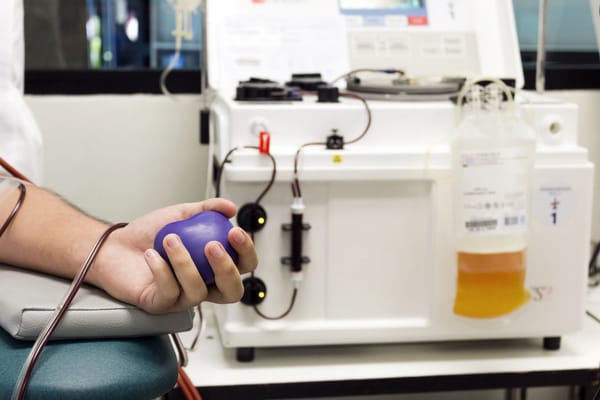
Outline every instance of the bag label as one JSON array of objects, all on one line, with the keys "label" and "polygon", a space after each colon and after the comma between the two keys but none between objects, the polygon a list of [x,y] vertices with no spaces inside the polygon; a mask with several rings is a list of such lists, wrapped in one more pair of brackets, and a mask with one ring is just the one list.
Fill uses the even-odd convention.
[{"label": "bag label", "polygon": [[527,226],[528,179],[529,163],[528,152],[526,148],[508,147],[495,150],[469,150],[461,152],[458,156],[459,166],[458,184],[459,192],[459,211],[461,215],[463,233],[470,234],[490,234],[524,232]]}]

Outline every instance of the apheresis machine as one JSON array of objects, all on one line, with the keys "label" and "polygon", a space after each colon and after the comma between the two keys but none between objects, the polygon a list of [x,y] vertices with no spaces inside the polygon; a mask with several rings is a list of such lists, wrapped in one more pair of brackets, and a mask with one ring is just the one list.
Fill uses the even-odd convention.
[{"label": "apheresis machine", "polygon": [[210,149],[213,194],[232,199],[240,209],[235,222],[251,233],[260,259],[256,272],[244,277],[245,293],[241,303],[215,306],[215,315],[223,346],[236,348],[238,360],[253,360],[255,348],[266,347],[539,337],[546,348],[559,348],[561,336],[579,329],[583,321],[591,224],[593,167],[584,148],[578,145],[578,106],[535,93],[522,92],[523,75],[511,0],[215,0],[207,2],[208,84],[215,94],[211,102]]}]

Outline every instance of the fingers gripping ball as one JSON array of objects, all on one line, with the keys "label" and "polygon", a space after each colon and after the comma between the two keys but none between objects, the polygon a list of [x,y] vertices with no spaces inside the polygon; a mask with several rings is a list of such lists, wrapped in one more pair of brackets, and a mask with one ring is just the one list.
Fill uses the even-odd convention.
[{"label": "fingers gripping ball", "polygon": [[163,246],[163,242],[166,235],[173,233],[178,235],[191,256],[200,274],[207,285],[215,283],[214,273],[204,253],[204,249],[207,243],[211,241],[219,241],[236,264],[238,261],[238,255],[229,243],[227,236],[229,231],[233,226],[229,220],[221,213],[214,211],[203,211],[185,220],[178,221],[165,225],[157,234],[154,241],[154,249],[170,264],[167,254]]}]

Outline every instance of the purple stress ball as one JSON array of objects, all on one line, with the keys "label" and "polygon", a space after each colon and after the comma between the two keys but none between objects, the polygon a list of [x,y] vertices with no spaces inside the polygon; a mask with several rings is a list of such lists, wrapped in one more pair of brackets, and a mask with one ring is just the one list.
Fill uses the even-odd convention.
[{"label": "purple stress ball", "polygon": [[170,264],[166,252],[163,246],[163,242],[166,235],[173,233],[178,235],[191,256],[200,274],[207,285],[214,283],[214,273],[204,253],[204,249],[207,243],[214,240],[220,242],[236,264],[238,261],[238,255],[228,242],[227,234],[233,226],[229,220],[222,214],[218,212],[209,210],[201,212],[187,219],[170,223],[164,226],[157,234],[154,241],[154,249]]}]

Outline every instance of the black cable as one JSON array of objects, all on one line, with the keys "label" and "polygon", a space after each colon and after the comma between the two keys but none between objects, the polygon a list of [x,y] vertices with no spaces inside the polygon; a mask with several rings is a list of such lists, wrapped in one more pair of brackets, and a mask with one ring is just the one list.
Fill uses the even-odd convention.
[{"label": "black cable", "polygon": [[[308,142],[301,145],[297,150],[294,157],[293,172],[293,180],[291,186],[292,194],[294,198],[301,198],[302,194],[299,177],[298,176],[298,164],[300,153],[305,147],[312,146],[318,146],[327,145],[327,143],[321,142]],[[367,113],[367,123],[359,135],[355,138],[349,141],[345,142],[345,144],[353,144],[363,139],[371,127],[372,121],[372,113],[368,103],[364,97],[354,93],[342,92],[340,96],[356,99],[361,101]],[[290,303],[286,311],[278,317],[269,317],[259,311],[255,304],[253,307],[257,314],[266,319],[273,320],[282,319],[290,313],[295,303],[298,289],[294,288]],[[332,83],[346,76],[349,76],[353,73],[361,71],[373,71],[384,72],[380,70],[363,69],[353,71],[333,81]],[[389,72],[397,72],[403,74],[403,71],[391,70]]]},{"label": "black cable", "polygon": [[363,96],[354,93],[346,92],[341,92],[339,96],[347,97],[359,100],[362,102],[367,113],[367,123],[362,132],[355,138],[349,141],[346,141],[345,144],[351,144],[355,143],[364,138],[371,126],[372,122],[372,113],[367,101]]},{"label": "black cable", "polygon": [[588,266],[589,276],[591,277],[597,274],[597,265],[596,267],[598,257],[600,253],[600,240],[595,246]]},{"label": "black cable", "polygon": [[19,187],[20,193],[19,197],[11,212],[4,223],[0,229],[0,238],[4,234],[7,229],[19,210],[25,198],[26,194],[26,188],[23,183],[19,183]]},{"label": "black cable", "polygon": [[44,347],[62,319],[62,318],[72,302],[98,253],[108,237],[112,232],[127,225],[126,223],[118,223],[109,227],[96,242],[78,274],[73,281],[65,299],[57,309],[53,317],[35,343],[30,352],[22,371],[22,378],[15,389],[17,394],[17,400],[23,399],[35,365]]},{"label": "black cable", "polygon": [[223,170],[226,163],[229,162],[229,158],[233,152],[234,152],[240,148],[237,147],[233,147],[235,148],[230,149],[221,162],[218,168],[217,173],[215,180],[215,195],[216,197],[220,197],[220,187]]},{"label": "black cable", "polygon": [[198,329],[196,333],[188,350],[194,351],[200,338],[202,331],[202,326],[204,322],[204,317],[202,311],[201,305],[197,305],[196,308],[197,313],[199,322],[198,323]]},{"label": "black cable", "polygon": [[[18,187],[20,191],[20,194],[14,207],[4,223],[0,229],[0,237],[2,236],[18,212],[25,198],[26,194],[26,187],[21,181]],[[26,182],[31,182],[27,177],[9,163],[4,158],[0,157],[0,166],[2,167],[14,177],[15,177]]]},{"label": "black cable", "polygon": [[[292,310],[294,306],[298,291],[298,288],[294,288],[293,291],[290,302],[287,309],[281,314],[275,317],[269,316],[263,313],[258,309],[257,305],[253,305],[253,308],[256,313],[261,317],[268,320],[277,320],[282,319],[288,315]],[[252,272],[252,276],[254,275]]]},{"label": "black cable", "polygon": [[[267,185],[263,190],[258,196],[254,203],[257,207],[258,206],[260,202],[268,192],[271,188],[275,181],[276,175],[276,161],[274,157],[269,153],[265,153],[270,159],[272,163],[272,171],[270,179]],[[253,146],[249,146],[246,148],[251,148],[258,149],[258,147]]]},{"label": "black cable", "polygon": [[[259,310],[255,304],[253,307],[254,311],[261,317],[268,320],[275,320],[282,319],[290,313],[295,303],[297,295],[298,289],[294,288],[288,308],[280,315],[274,317],[266,315]],[[276,159],[269,153],[263,153],[271,159],[273,167],[270,179],[267,185],[259,195],[253,204],[257,206],[270,189],[274,183],[276,175]],[[236,147],[229,150],[220,164],[217,173],[215,185],[215,193],[218,198],[220,195],[220,186],[222,177],[222,173],[225,165],[229,160],[230,156],[239,148]],[[258,149],[258,146],[244,146],[240,148],[251,149]],[[254,242],[254,231],[250,235],[253,242]],[[254,277],[254,272],[252,272],[250,277]],[[292,183],[292,191],[295,190]]]},{"label": "black cable", "polygon": [[[66,297],[63,301],[57,308],[51,319],[34,343],[22,368],[15,388],[12,397],[18,400],[24,399],[29,382],[32,376],[35,365],[49,339],[61,321],[81,286],[89,270],[99,251],[110,234],[114,231],[127,225],[126,223],[119,223],[111,226],[105,231],[97,241],[78,274],[72,282]],[[24,201],[26,194],[26,187],[23,183],[19,183],[20,194],[14,207],[6,220],[0,229],[0,238],[3,235],[19,211]],[[3,168],[14,176],[25,181],[30,182],[30,180],[2,158],[0,156],[0,164]],[[180,365],[178,380],[183,376],[185,382],[189,387],[191,399],[202,399]]]},{"label": "black cable", "polygon": [[[297,180],[298,168],[298,162],[300,153],[303,148],[310,146],[324,146],[328,143],[322,142],[310,142],[300,145],[295,154],[294,159],[293,171],[294,179]],[[297,185],[296,189],[299,189],[299,185]]]},{"label": "black cable", "polygon": [[[229,157],[236,151],[240,149],[260,149],[256,146],[243,146],[241,147],[235,147],[229,150],[223,159],[219,166],[217,173],[215,185],[215,196],[218,197],[220,196],[220,188],[223,170],[226,163],[230,162]],[[272,171],[271,176],[266,186],[254,202],[255,205],[258,205],[263,198],[268,192],[274,183],[275,181],[277,169],[276,162],[275,158],[269,153],[262,153],[269,157],[272,163]]]},{"label": "black cable", "polygon": [[294,197],[299,197],[295,183],[296,179],[295,181],[291,183],[291,188],[293,197],[296,198]]},{"label": "black cable", "polygon": [[[359,135],[355,138],[345,142],[345,144],[353,144],[363,139],[370,129],[372,124],[372,112],[366,99],[362,96],[354,93],[346,92],[341,92],[339,96],[356,99],[361,101],[367,114],[367,123]],[[293,197],[302,197],[302,194],[298,174],[298,164],[300,153],[305,147],[322,145],[323,146],[328,144],[324,142],[308,142],[301,145],[297,150],[294,157],[292,191]]]},{"label": "black cable", "polygon": [[1,157],[0,158],[0,166],[1,166],[8,172],[13,176],[17,178],[27,182],[31,182],[27,177],[9,163]]}]

